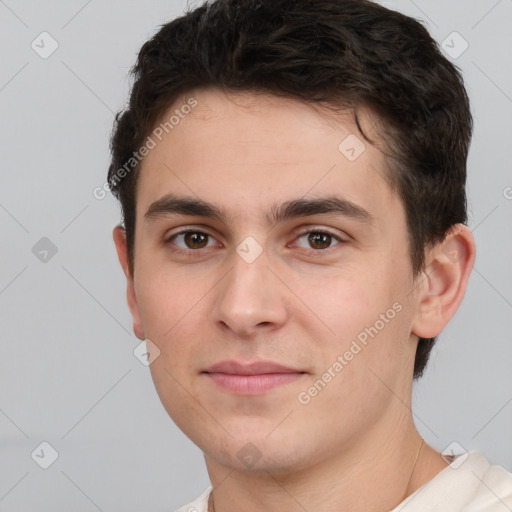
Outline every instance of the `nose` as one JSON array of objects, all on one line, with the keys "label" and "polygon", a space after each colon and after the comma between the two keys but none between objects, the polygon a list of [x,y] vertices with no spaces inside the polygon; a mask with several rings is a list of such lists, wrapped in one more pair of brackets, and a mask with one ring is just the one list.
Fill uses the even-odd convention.
[{"label": "nose", "polygon": [[214,305],[212,311],[213,322],[222,329],[238,337],[250,337],[264,331],[268,332],[280,328],[285,324],[289,314],[289,310],[286,295],[287,289],[276,276],[277,272],[271,267],[269,260],[264,252],[254,261],[249,263],[236,253],[233,255],[231,268],[215,289]]}]

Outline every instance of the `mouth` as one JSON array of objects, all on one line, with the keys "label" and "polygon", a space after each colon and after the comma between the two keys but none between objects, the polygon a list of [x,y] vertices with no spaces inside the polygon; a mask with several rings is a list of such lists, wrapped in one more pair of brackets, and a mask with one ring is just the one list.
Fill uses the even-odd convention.
[{"label": "mouth", "polygon": [[205,375],[221,388],[236,394],[245,395],[257,395],[266,393],[271,390],[295,381],[307,374],[307,372],[297,369],[292,368],[270,361],[259,361],[248,364],[245,364],[230,360],[218,363],[201,372]]}]

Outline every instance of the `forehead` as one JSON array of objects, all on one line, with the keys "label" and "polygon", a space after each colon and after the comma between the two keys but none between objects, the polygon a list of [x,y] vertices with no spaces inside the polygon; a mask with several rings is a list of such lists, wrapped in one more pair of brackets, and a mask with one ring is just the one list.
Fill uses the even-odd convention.
[{"label": "forehead", "polygon": [[[154,146],[143,160],[137,191],[137,217],[143,216],[150,205],[167,194],[194,197],[219,206],[234,218],[268,215],[270,207],[299,198],[312,198],[338,195],[362,207],[374,217],[395,213],[400,214],[398,200],[388,183],[386,163],[381,152],[366,141],[357,129],[352,111],[334,113],[299,101],[266,94],[248,93],[228,93],[214,89],[199,89],[184,95],[167,110],[151,134]],[[369,111],[362,109],[357,113],[362,125],[372,139],[376,138],[374,127],[377,120]]]}]

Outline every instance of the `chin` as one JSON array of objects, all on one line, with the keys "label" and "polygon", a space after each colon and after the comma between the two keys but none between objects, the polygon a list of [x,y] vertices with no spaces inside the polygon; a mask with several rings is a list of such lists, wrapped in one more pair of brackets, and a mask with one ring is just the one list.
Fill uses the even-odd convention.
[{"label": "chin", "polygon": [[218,464],[235,471],[256,474],[260,474],[284,475],[303,470],[315,464],[328,455],[330,447],[325,448],[322,456],[322,448],[317,446],[315,441],[298,437],[294,437],[284,430],[281,436],[272,434],[267,437],[267,431],[256,433],[249,431],[242,435],[230,437],[225,434],[221,439],[210,436],[192,440],[205,454],[206,458],[211,458]]}]

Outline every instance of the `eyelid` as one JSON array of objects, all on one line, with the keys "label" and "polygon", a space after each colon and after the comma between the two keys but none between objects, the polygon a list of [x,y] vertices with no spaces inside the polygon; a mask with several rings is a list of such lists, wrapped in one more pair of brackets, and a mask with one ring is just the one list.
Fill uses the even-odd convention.
[{"label": "eyelid", "polygon": [[309,225],[302,228],[299,228],[297,232],[296,231],[296,236],[300,236],[309,233],[323,233],[328,234],[332,236],[338,240],[338,241],[348,243],[351,237],[345,233],[341,234],[329,228],[322,226]]},{"label": "eyelid", "polygon": [[202,233],[207,235],[213,238],[216,238],[216,236],[212,234],[210,229],[207,227],[199,225],[191,225],[184,227],[182,226],[166,232],[163,238],[164,243],[168,242],[172,238],[176,236],[181,234],[185,234],[188,232]]}]

